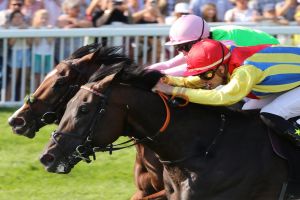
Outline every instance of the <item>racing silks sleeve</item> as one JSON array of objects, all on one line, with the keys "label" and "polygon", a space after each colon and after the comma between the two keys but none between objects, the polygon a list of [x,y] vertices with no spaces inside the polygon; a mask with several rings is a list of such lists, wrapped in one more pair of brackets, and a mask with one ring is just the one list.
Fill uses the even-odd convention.
[{"label": "racing silks sleeve", "polygon": [[163,82],[170,85],[180,87],[195,88],[195,89],[199,88],[203,88],[204,87],[204,83],[203,82],[200,78],[199,76],[191,76],[185,77],[171,76],[167,76],[163,78]]},{"label": "racing silks sleeve", "polygon": [[231,105],[241,100],[248,95],[248,94],[256,84],[260,82],[264,78],[261,70],[251,65],[243,65],[235,70],[230,78],[230,80],[227,84],[222,87],[217,87],[216,89],[208,90],[200,89],[196,89],[181,87],[174,87],[172,91],[172,95],[179,96],[186,96],[190,102],[202,104],[207,105]]}]

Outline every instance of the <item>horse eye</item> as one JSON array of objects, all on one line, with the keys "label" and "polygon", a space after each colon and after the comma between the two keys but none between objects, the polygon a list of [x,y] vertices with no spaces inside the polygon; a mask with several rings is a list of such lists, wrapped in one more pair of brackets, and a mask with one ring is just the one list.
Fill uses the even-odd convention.
[{"label": "horse eye", "polygon": [[59,86],[63,86],[65,82],[64,78],[61,78],[57,79],[57,80],[54,85],[53,87],[55,88]]},{"label": "horse eye", "polygon": [[88,110],[87,106],[82,106],[79,108],[80,112],[86,114],[84,113],[88,113],[89,109]]},{"label": "horse eye", "polygon": [[65,76],[66,72],[63,70],[59,72],[60,77],[61,76]]}]

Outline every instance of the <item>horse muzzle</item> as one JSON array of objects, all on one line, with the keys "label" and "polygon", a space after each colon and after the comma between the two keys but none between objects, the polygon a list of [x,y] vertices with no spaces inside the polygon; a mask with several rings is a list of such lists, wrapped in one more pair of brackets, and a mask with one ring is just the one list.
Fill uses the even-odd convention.
[{"label": "horse muzzle", "polygon": [[23,135],[29,138],[33,138],[35,135],[36,130],[36,126],[34,121],[31,123],[30,124],[26,123],[25,119],[21,117],[13,117],[13,116],[8,119],[8,124],[12,127],[12,131],[17,134],[19,135]]},{"label": "horse muzzle", "polygon": [[72,169],[80,160],[80,159],[73,160],[69,160],[61,159],[63,160],[56,159],[56,158],[53,154],[47,153],[45,154],[44,154],[40,157],[40,161],[48,172],[62,174],[66,174],[70,173]]}]

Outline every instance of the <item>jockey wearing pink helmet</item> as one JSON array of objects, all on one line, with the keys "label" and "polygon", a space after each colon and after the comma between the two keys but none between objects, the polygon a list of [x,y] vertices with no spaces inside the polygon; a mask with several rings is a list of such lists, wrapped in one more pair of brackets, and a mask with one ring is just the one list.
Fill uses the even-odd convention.
[{"label": "jockey wearing pink helmet", "polygon": [[186,71],[186,56],[192,45],[198,41],[203,39],[208,38],[221,41],[230,41],[230,44],[235,44],[239,46],[251,46],[263,44],[279,44],[279,42],[272,36],[266,33],[250,28],[243,27],[239,26],[229,25],[210,28],[208,24],[202,18],[195,15],[189,14],[191,15],[184,15],[177,19],[171,27],[169,34],[170,40],[164,45],[173,45],[174,47],[180,54],[170,60],[154,64],[148,67],[148,69],[157,70],[161,71],[163,73],[176,76],[183,76],[184,71]]},{"label": "jockey wearing pink helmet", "polygon": [[166,45],[177,45],[193,41],[202,40],[200,39],[208,38],[210,34],[210,29],[208,25],[202,18],[195,15],[185,15],[175,21],[170,30],[169,35],[170,41],[165,44]]}]

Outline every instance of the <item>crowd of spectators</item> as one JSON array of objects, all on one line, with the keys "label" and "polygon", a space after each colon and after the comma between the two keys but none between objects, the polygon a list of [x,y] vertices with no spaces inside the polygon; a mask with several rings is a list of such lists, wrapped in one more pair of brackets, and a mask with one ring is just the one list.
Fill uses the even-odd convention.
[{"label": "crowd of spectators", "polygon": [[[0,0],[0,27],[4,29],[17,29],[34,28],[39,29],[60,28],[64,29],[75,28],[101,27],[102,25],[117,24],[147,24],[151,23],[166,24],[171,24],[182,15],[193,14],[200,16],[208,22],[222,22],[226,23],[239,22],[251,22],[274,25],[278,24],[283,25],[288,25],[291,21],[295,21],[300,24],[300,0]],[[50,71],[54,59],[58,55],[52,55],[51,51],[57,41],[48,38],[32,39],[8,39],[9,51],[8,67],[9,81],[13,75],[17,82],[12,87],[10,82],[7,83],[7,98],[10,99],[11,95],[9,91],[11,87],[18,88],[21,78],[21,73],[30,71],[31,62],[34,62],[35,85],[39,84],[43,77],[41,74],[45,74]],[[300,44],[300,35],[295,35],[295,41]],[[81,44],[79,40],[72,40],[74,46]],[[66,47],[64,55],[69,55],[71,52]],[[63,44],[66,46],[71,42],[66,39]],[[23,70],[24,62],[27,69]],[[285,42],[286,38],[282,37],[282,41]],[[2,62],[0,59],[0,69]]]},{"label": "crowd of spectators", "polygon": [[25,21],[27,27],[33,26],[33,18],[36,12],[42,9],[48,11],[48,25],[52,27],[67,28],[73,28],[98,27],[116,22],[131,24],[140,24],[151,23],[170,24],[177,18],[183,14],[187,14],[192,13],[202,17],[209,22],[257,22],[287,24],[291,21],[300,21],[300,9],[298,0],[0,0],[0,26],[5,27],[9,26],[11,13],[17,10],[21,12]]}]

